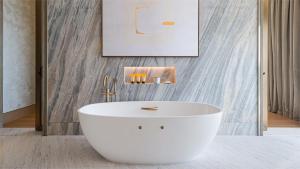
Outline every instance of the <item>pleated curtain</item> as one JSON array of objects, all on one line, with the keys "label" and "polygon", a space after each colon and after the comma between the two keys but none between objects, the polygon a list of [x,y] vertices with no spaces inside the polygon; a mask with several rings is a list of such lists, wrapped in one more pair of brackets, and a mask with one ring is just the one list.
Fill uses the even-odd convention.
[{"label": "pleated curtain", "polygon": [[269,111],[281,114],[295,120],[300,120],[300,0],[270,0],[269,39]]}]

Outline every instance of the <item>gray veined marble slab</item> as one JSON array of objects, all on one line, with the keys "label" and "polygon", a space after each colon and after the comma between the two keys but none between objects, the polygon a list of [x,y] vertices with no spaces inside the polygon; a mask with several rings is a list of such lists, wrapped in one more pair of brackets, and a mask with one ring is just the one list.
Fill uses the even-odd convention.
[{"label": "gray veined marble slab", "polygon": [[51,136],[45,137],[35,135],[31,136],[0,136],[0,168],[3,169],[88,169],[175,169],[300,169],[300,137],[287,136],[283,137],[267,136],[269,137],[262,137],[222,136],[218,136],[205,152],[200,156],[198,160],[187,163],[166,165],[134,165],[113,163],[105,160],[91,147],[83,136]]},{"label": "gray veined marble slab", "polygon": [[[200,57],[116,57],[110,58],[101,56],[101,15],[102,11],[101,0],[48,0],[48,107],[49,134],[80,134],[79,127],[75,127],[79,121],[77,111],[81,107],[86,104],[103,102],[105,98],[101,97],[102,81],[105,74],[115,77],[119,80],[117,101],[124,101],[154,100],[161,101],[193,101],[211,104],[222,109],[224,115],[219,134],[242,135],[257,135],[257,129],[257,41],[257,0],[200,0],[200,27],[199,31],[200,37]],[[177,66],[177,85],[151,85],[123,85],[123,70],[124,66]]]}]

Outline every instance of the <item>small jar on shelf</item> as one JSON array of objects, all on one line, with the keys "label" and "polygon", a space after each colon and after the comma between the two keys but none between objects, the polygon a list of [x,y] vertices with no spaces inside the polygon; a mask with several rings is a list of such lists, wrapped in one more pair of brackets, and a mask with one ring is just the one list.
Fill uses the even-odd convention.
[{"label": "small jar on shelf", "polygon": [[136,83],[140,84],[141,82],[141,74],[135,74],[135,79]]},{"label": "small jar on shelf", "polygon": [[160,84],[161,82],[161,78],[158,76],[153,76],[154,83],[156,84]]},{"label": "small jar on shelf", "polygon": [[130,82],[130,83],[134,84],[136,80],[135,78],[135,74],[129,74]]},{"label": "small jar on shelf", "polygon": [[147,75],[148,74],[145,73],[141,74],[141,81],[144,85],[145,84],[147,79]]}]

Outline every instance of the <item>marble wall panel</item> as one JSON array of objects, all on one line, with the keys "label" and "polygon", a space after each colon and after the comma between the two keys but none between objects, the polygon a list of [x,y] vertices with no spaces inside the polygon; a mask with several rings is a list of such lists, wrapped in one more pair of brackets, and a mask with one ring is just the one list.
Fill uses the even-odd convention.
[{"label": "marble wall panel", "polygon": [[[257,37],[257,1],[241,0],[200,0],[200,26],[199,31],[200,35],[199,44],[200,56],[198,57],[101,57],[101,15],[102,11],[101,0],[48,0],[48,118],[50,127],[48,134],[70,134],[80,134],[78,125],[77,109],[86,104],[103,102],[105,98],[100,94],[103,87],[102,81],[105,74],[119,79],[117,101],[147,100],[180,101],[194,101],[214,105],[221,108],[224,113],[223,119],[219,134],[234,135],[257,135],[257,129]],[[176,85],[124,85],[123,68],[126,66],[176,66],[177,81]]]}]

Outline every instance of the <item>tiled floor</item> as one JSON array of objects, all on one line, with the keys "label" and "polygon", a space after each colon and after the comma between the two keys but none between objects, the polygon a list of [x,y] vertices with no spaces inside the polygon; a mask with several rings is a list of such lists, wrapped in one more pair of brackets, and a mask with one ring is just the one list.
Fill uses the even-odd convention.
[{"label": "tiled floor", "polygon": [[291,136],[279,137],[275,136],[261,137],[233,136],[218,136],[206,151],[200,156],[198,160],[189,163],[168,165],[140,165],[118,164],[107,161],[101,157],[98,153],[94,151],[87,141],[83,136],[54,136],[42,137],[28,129],[15,131],[13,130],[5,131],[5,129],[0,129],[1,136],[0,137],[0,168],[3,169],[300,169],[300,137]]}]

